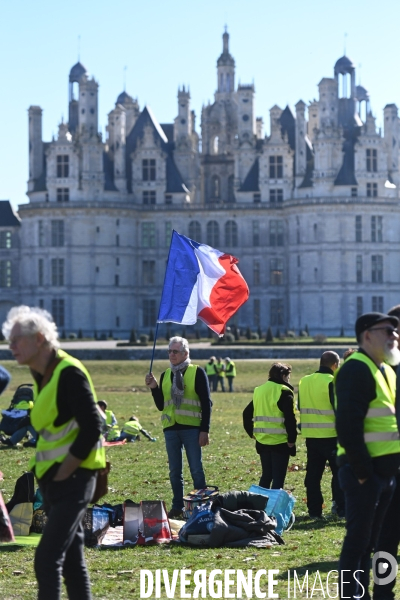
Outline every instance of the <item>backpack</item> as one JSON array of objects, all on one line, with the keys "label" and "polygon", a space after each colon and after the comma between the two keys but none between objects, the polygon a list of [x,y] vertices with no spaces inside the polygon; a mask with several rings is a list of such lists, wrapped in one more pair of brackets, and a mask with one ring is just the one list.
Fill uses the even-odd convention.
[{"label": "backpack", "polygon": [[1,411],[2,417],[0,424],[0,431],[3,431],[5,434],[10,436],[23,427],[30,425],[29,411],[33,406],[34,397],[32,384],[21,384],[16,390],[10,404],[8,410]]},{"label": "backpack", "polygon": [[[17,388],[11,401],[10,405],[9,410],[18,409],[22,409],[29,410],[29,403],[34,401],[33,384],[20,384]],[[21,402],[23,406],[18,406]]]}]

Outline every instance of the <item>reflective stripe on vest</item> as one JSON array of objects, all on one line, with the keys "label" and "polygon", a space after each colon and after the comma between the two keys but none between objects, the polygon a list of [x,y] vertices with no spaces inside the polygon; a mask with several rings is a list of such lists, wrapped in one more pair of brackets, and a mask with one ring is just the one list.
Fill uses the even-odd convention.
[{"label": "reflective stripe on vest", "polygon": [[254,436],[259,443],[269,445],[274,445],[287,442],[288,436],[285,428],[276,426],[277,422],[283,425],[284,421],[284,415],[277,405],[283,390],[287,390],[291,391],[289,387],[283,384],[279,384],[271,381],[268,381],[261,386],[255,388],[253,397],[254,415],[253,420],[255,425],[261,422],[266,425],[270,423],[271,425],[261,427],[253,426],[253,432]]},{"label": "reflective stripe on vest", "polygon": [[329,438],[336,437],[335,420],[334,411],[330,400],[329,387],[334,378],[333,374],[316,372],[301,379],[299,383],[299,392],[300,414],[301,430],[304,437],[315,438]]},{"label": "reflective stripe on vest", "polygon": [[[165,371],[162,384],[162,391],[164,399],[164,406],[161,418],[162,424],[164,428],[174,425],[175,423],[199,427],[201,423],[201,402],[195,390],[195,379],[198,366],[190,364],[187,368],[183,376],[184,392],[184,398],[182,398],[179,408],[176,407],[171,397],[171,390],[172,386],[171,377],[171,370],[170,368]],[[192,410],[192,406],[198,408],[198,410]]]},{"label": "reflective stripe on vest", "polygon": [[[386,379],[376,364],[366,354],[359,352],[355,352],[345,361],[357,360],[367,365],[375,382],[376,397],[370,402],[368,410],[364,420],[364,440],[368,451],[371,457],[375,457],[393,454],[400,453],[400,439],[395,412],[396,376],[392,368],[388,365],[384,365],[385,371]],[[338,444],[338,455],[345,455],[345,449]]]},{"label": "reflective stripe on vest", "polygon": [[[31,414],[31,424],[39,434],[37,442],[36,454],[29,463],[30,468],[34,467],[37,478],[41,479],[48,469],[56,463],[62,463],[79,434],[79,426],[74,418],[59,427],[54,425],[59,415],[57,404],[59,380],[63,369],[73,366],[83,372],[87,379],[95,401],[96,401],[96,394],[89,374],[81,362],[61,350],[57,350],[57,357],[61,360],[56,366],[50,380],[39,393],[37,383],[34,384],[35,398],[35,404]],[[83,468],[96,470],[105,467],[105,452],[100,438],[93,447],[88,455],[79,465]]]}]

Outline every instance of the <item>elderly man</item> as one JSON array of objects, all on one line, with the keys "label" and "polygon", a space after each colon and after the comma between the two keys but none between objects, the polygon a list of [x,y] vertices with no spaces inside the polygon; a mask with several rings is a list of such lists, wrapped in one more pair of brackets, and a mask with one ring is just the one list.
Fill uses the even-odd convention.
[{"label": "elderly man", "polygon": [[336,414],[336,425],[338,440],[339,483],[345,495],[346,531],[339,563],[339,571],[341,575],[341,598],[361,597],[365,600],[371,600],[368,590],[371,552],[375,550],[381,527],[395,487],[395,477],[400,464],[400,443],[395,411],[396,376],[392,368],[386,363],[395,364],[399,363],[398,334],[397,329],[399,321],[396,317],[380,313],[367,313],[357,319],[355,327],[359,350],[347,358],[337,375],[335,386],[337,403]]},{"label": "elderly man", "polygon": [[207,376],[205,372],[201,367],[192,364],[189,355],[189,346],[186,339],[177,336],[170,339],[168,353],[171,366],[160,376],[160,386],[152,373],[147,374],[145,380],[146,384],[151,390],[154,401],[158,410],[163,412],[161,417],[164,433],[169,464],[170,478],[173,495],[172,507],[168,514],[168,518],[177,518],[181,516],[183,508],[183,468],[182,455],[184,447],[195,489],[200,489],[206,487],[206,482],[202,462],[202,447],[209,444],[209,429],[212,404]]},{"label": "elderly man", "polygon": [[340,359],[337,353],[332,351],[327,351],[322,354],[318,371],[301,379],[299,383],[298,406],[300,411],[301,429],[302,435],[306,438],[307,460],[305,483],[307,494],[307,505],[310,518],[321,518],[324,499],[321,490],[321,481],[325,468],[326,462],[330,464],[332,475],[332,512],[344,518],[344,499],[337,480],[336,450],[337,442],[334,411],[334,396],[333,385],[334,373],[340,365]]}]

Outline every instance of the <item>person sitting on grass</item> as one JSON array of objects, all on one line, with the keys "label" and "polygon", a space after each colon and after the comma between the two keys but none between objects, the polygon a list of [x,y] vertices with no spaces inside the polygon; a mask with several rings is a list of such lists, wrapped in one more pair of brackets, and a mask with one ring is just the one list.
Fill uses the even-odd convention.
[{"label": "person sitting on grass", "polygon": [[107,409],[108,405],[105,400],[98,400],[97,404],[101,411],[101,417],[103,424],[103,434],[106,439],[108,439],[108,434],[111,429],[118,425],[117,420],[113,412]]}]

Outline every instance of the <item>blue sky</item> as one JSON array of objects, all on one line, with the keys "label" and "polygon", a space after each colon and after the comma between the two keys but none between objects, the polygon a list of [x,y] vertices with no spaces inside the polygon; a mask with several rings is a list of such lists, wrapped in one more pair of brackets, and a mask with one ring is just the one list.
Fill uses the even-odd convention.
[{"label": "blue sky", "polygon": [[149,103],[159,122],[172,122],[177,112],[177,87],[183,84],[191,86],[192,107],[196,112],[196,128],[200,131],[201,105],[212,99],[216,86],[216,61],[222,49],[222,34],[226,23],[230,34],[230,50],[236,61],[236,83],[256,83],[256,114],[263,117],[268,129],[269,110],[274,104],[294,106],[300,98],[307,102],[317,96],[317,86],[322,77],[332,77],[335,60],[344,54],[345,32],[347,53],[357,66],[357,83],[361,82],[370,92],[372,109],[380,126],[384,104],[395,102],[400,108],[399,29],[400,5],[399,0],[334,0],[287,0],[280,2],[265,0],[139,0],[70,0],[66,3],[58,3],[53,0],[2,0],[0,7],[2,30],[0,45],[2,83],[0,98],[0,199],[10,199],[14,206],[27,201],[25,193],[28,174],[28,146],[27,109],[31,104],[43,107],[43,140],[50,140],[62,117],[68,116],[68,73],[77,60],[80,35],[80,60],[99,83],[99,129],[104,133],[107,117],[123,87],[125,65],[127,91],[139,100],[140,108]]}]

